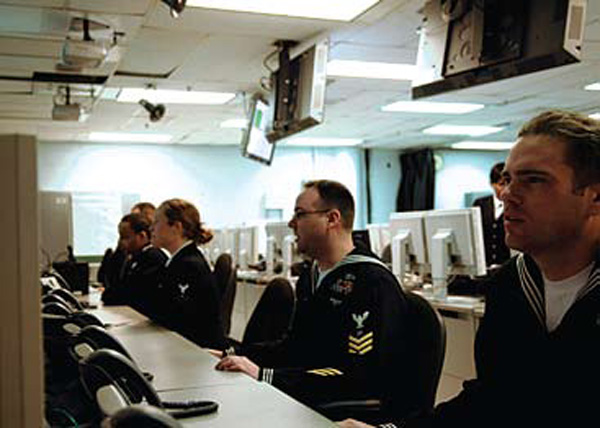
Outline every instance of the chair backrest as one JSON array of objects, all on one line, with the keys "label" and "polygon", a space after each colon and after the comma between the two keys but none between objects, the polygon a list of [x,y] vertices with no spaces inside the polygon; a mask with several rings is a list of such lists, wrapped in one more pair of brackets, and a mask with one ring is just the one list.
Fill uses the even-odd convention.
[{"label": "chair backrest", "polygon": [[217,257],[213,271],[213,275],[219,292],[220,306],[220,310],[225,336],[229,334],[231,327],[231,317],[235,298],[236,288],[236,271],[233,266],[232,257],[226,253],[222,253]]},{"label": "chair backrest", "polygon": [[406,292],[411,324],[409,330],[410,338],[409,342],[411,358],[409,371],[412,378],[412,395],[417,406],[422,409],[432,408],[435,403],[435,398],[445,356],[446,344],[446,330],[444,322],[440,314],[426,299],[419,295],[411,292]]},{"label": "chair backrest", "polygon": [[294,310],[295,300],[294,291],[289,281],[281,277],[273,279],[268,283],[247,324],[242,341],[243,345],[276,340],[282,337],[287,331],[290,325]]}]

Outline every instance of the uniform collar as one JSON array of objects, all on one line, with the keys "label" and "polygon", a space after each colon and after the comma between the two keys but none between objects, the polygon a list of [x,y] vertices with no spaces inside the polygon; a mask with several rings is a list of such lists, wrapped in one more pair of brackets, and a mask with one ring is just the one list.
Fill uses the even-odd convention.
[{"label": "uniform collar", "polygon": [[[528,302],[539,322],[544,326],[546,325],[545,298],[543,277],[538,267],[535,263],[532,258],[520,253],[516,260],[517,270],[521,287]],[[574,304],[581,299],[600,286],[600,250],[596,254],[596,258],[594,266],[585,285],[577,294]]]}]

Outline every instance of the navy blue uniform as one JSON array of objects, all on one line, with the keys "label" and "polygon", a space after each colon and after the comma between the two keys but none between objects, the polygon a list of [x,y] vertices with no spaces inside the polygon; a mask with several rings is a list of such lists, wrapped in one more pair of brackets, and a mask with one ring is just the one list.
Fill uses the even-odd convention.
[{"label": "navy blue uniform", "polygon": [[155,318],[167,326],[200,346],[221,349],[226,347],[219,307],[218,293],[210,267],[200,251],[193,242],[189,242],[176,253],[168,262],[161,279],[157,295]]},{"label": "navy blue uniform", "polygon": [[303,271],[296,286],[297,304],[294,320],[288,336],[284,341],[276,345],[259,345],[243,350],[246,355],[261,365],[260,379],[271,384],[312,407],[331,401],[354,399],[381,399],[387,412],[392,409],[398,414],[405,414],[410,401],[405,399],[410,392],[402,390],[402,371],[406,370],[404,353],[406,349],[407,308],[405,297],[396,279],[386,266],[371,253],[361,249],[356,249],[318,280],[314,266]]}]

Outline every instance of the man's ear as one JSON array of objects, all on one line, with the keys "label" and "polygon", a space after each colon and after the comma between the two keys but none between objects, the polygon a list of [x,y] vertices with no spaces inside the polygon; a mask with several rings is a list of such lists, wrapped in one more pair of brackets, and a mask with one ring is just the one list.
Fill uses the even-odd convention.
[{"label": "man's ear", "polygon": [[341,224],[342,219],[340,211],[337,209],[332,209],[327,213],[328,223],[332,226],[339,224]]},{"label": "man's ear", "polygon": [[600,214],[600,183],[596,183],[588,186],[588,191],[591,192],[591,214],[594,215],[599,216]]}]

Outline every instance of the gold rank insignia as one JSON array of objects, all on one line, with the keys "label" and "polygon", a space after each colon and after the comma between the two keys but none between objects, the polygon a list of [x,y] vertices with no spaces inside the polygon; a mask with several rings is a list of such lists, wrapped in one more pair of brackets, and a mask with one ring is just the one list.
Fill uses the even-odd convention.
[{"label": "gold rank insignia", "polygon": [[321,376],[333,376],[344,375],[342,374],[344,373],[337,369],[331,368],[325,368],[321,369],[318,369],[308,370],[307,373],[313,374]]},{"label": "gold rank insignia", "polygon": [[354,354],[363,355],[369,352],[373,349],[373,331],[364,334],[357,337],[352,335],[349,336],[348,349],[349,353]]}]

